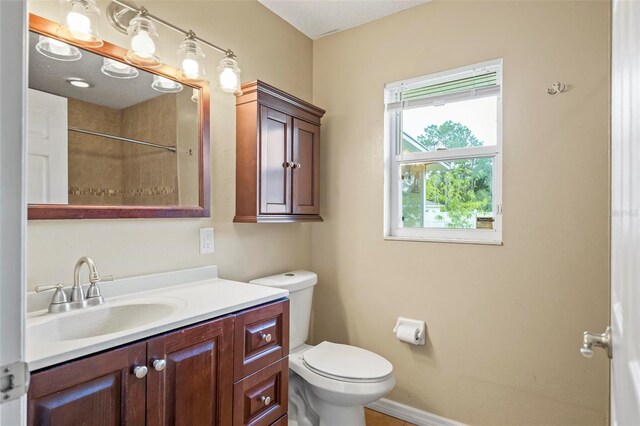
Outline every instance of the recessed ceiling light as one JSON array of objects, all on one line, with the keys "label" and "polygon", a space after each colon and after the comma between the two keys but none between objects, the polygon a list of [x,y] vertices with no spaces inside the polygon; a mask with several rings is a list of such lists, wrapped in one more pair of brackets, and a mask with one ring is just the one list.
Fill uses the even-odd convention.
[{"label": "recessed ceiling light", "polygon": [[67,78],[66,81],[71,85],[80,88],[89,88],[94,86],[89,82],[83,79],[79,78]]}]

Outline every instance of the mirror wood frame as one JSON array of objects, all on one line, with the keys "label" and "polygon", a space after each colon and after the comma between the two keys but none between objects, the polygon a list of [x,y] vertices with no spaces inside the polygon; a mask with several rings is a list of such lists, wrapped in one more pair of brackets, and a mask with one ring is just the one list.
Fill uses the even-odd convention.
[{"label": "mirror wood frame", "polygon": [[[194,88],[200,90],[199,118],[199,206],[96,206],[90,205],[28,204],[28,220],[65,219],[107,219],[130,218],[166,218],[189,217],[210,217],[210,88],[207,82],[197,83],[184,81],[179,75],[179,70],[164,64],[157,68],[148,68],[137,65],[139,69],[177,81],[187,87]],[[123,62],[127,50],[119,46],[106,42],[101,47],[95,48],[88,47],[62,39],[56,34],[59,24],[34,14],[29,14],[29,30],[41,35],[62,41],[98,55]]]}]

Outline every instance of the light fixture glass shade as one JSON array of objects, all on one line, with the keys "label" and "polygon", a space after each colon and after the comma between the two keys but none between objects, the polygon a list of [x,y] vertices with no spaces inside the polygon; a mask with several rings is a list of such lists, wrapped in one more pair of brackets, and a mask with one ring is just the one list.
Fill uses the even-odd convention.
[{"label": "light fixture glass shade", "polygon": [[188,81],[197,82],[205,81],[206,77],[204,67],[204,61],[205,55],[195,40],[188,38],[180,43],[177,53],[178,59],[178,63],[181,73],[181,78]]},{"label": "light fixture glass shade", "polygon": [[152,88],[158,92],[167,93],[175,93],[179,92],[183,90],[183,85],[175,81],[158,75],[154,75],[153,79]]},{"label": "light fixture glass shade", "polygon": [[43,55],[52,59],[63,61],[76,61],[82,58],[82,55],[79,49],[66,43],[55,39],[40,35],[39,37],[39,41],[36,45],[36,50]]},{"label": "light fixture glass shade", "polygon": [[107,58],[103,58],[103,65],[101,68],[102,73],[108,76],[116,78],[125,79],[130,79],[135,78],[139,75],[139,71],[135,68],[121,62]]},{"label": "light fixture glass shade", "polygon": [[240,77],[241,71],[233,55],[231,54],[221,60],[218,67],[218,74],[219,86],[222,91],[230,93],[240,93]]},{"label": "light fixture glass shade", "polygon": [[103,45],[103,41],[100,37],[99,32],[99,19],[100,11],[94,0],[60,0],[60,5],[62,16],[61,24],[57,30],[57,34],[62,38],[87,47],[99,47]]},{"label": "light fixture glass shade", "polygon": [[130,21],[127,31],[129,37],[130,49],[125,56],[125,60],[132,65],[142,66],[150,68],[160,67],[162,64],[161,60],[155,55],[158,36],[155,26],[151,20],[143,16],[137,16]]}]

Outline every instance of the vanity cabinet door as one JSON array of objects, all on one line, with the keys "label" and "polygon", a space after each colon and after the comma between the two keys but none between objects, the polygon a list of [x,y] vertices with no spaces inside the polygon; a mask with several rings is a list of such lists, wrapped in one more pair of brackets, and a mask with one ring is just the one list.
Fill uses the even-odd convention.
[{"label": "vanity cabinet door", "polygon": [[293,146],[292,191],[293,197],[292,206],[294,214],[319,214],[319,159],[320,127],[310,123],[296,119],[293,119]]},{"label": "vanity cabinet door", "polygon": [[64,426],[73,425],[145,425],[145,379],[136,377],[133,372],[135,367],[146,365],[146,343],[137,343],[38,372],[32,374],[28,396],[28,425],[40,425]]},{"label": "vanity cabinet door", "polygon": [[232,420],[233,376],[233,317],[228,317],[203,324],[197,325],[148,340],[147,345],[147,364],[149,371],[147,378],[147,425],[230,425]]}]

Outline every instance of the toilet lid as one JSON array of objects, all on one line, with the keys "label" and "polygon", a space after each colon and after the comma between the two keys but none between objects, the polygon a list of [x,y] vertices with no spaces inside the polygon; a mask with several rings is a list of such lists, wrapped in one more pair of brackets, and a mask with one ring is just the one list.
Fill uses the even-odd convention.
[{"label": "toilet lid", "polygon": [[325,341],[310,349],[302,355],[304,363],[312,370],[319,374],[324,376],[346,381],[379,381],[388,377],[393,372],[393,367],[391,363],[384,358],[374,353],[364,349],[352,346],[327,342]]}]

